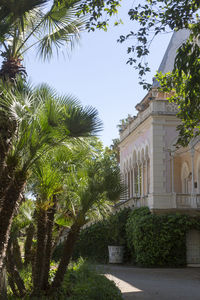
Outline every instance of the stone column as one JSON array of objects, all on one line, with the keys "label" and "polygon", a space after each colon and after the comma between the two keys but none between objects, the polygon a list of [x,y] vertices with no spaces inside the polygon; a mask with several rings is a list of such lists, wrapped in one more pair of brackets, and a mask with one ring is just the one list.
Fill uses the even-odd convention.
[{"label": "stone column", "polygon": [[171,178],[172,182],[171,189],[172,193],[174,193],[174,154],[171,154]]},{"label": "stone column", "polygon": [[130,169],[128,172],[128,199],[130,199]]},{"label": "stone column", "polygon": [[147,157],[145,162],[146,166],[146,195],[148,195],[148,191],[149,193],[148,188],[148,159]]},{"label": "stone column", "polygon": [[135,195],[135,165],[133,165],[133,176],[132,180],[133,188],[133,198]]},{"label": "stone column", "polygon": [[138,161],[138,196],[140,197],[141,196],[140,185],[140,165]]},{"label": "stone column", "polygon": [[191,155],[191,159],[192,171],[192,180],[191,184],[192,184],[191,190],[191,194],[194,195],[194,151],[193,147],[190,151]]},{"label": "stone column", "polygon": [[133,191],[132,186],[133,182],[132,184],[132,172],[133,172],[131,168],[130,173],[130,198],[134,197],[133,196],[133,192],[131,191]]},{"label": "stone column", "polygon": [[141,182],[142,180],[141,185],[142,189],[141,194],[143,198],[145,193],[144,190],[144,162],[142,162],[141,167],[142,175],[141,173],[142,177],[141,175]]},{"label": "stone column", "polygon": [[126,171],[125,176],[125,182],[127,190],[126,197],[128,200],[128,174]]}]

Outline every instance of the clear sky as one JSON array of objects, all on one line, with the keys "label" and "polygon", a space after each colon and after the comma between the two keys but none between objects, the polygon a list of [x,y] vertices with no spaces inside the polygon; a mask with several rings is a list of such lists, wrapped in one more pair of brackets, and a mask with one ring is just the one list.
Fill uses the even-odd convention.
[{"label": "clear sky", "polygon": [[[61,93],[72,94],[78,97],[83,105],[91,105],[98,109],[99,115],[104,125],[104,130],[100,133],[100,137],[103,141],[105,145],[110,145],[113,139],[118,137],[118,130],[116,127],[120,119],[126,118],[128,114],[136,115],[135,106],[144,97],[146,93],[138,83],[138,77],[137,72],[130,66],[126,64],[128,57],[126,52],[128,44],[118,44],[117,40],[121,34],[125,34],[134,29],[135,25],[128,20],[127,12],[130,7],[130,2],[125,0],[120,13],[125,24],[115,27],[111,25],[107,32],[99,31],[92,33],[86,33],[81,34],[81,39],[79,43],[72,52],[70,50],[64,57],[61,53],[58,59],[55,57],[49,62],[44,63],[40,60],[36,59],[35,55],[30,54],[25,59],[25,64],[29,77],[34,85],[43,82],[47,83]],[[166,34],[159,37],[154,41],[149,59],[151,70],[150,79],[152,78],[159,66],[169,41],[171,34]]]}]

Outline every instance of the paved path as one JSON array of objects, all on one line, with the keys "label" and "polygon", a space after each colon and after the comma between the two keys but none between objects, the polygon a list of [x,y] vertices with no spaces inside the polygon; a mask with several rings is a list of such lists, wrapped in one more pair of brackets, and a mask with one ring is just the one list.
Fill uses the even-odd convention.
[{"label": "paved path", "polygon": [[129,267],[114,265],[103,266],[103,272],[107,277],[115,282],[121,290],[123,295],[124,299],[129,300],[135,299],[156,300],[200,300],[200,268],[167,269],[157,269]]}]

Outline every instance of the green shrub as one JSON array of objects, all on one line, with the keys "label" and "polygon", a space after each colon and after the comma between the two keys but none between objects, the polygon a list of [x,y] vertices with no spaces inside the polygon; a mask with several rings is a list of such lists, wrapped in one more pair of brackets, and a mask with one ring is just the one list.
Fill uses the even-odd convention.
[{"label": "green shrub", "polygon": [[64,281],[63,288],[66,288],[66,291],[70,291],[70,295],[69,300],[114,300],[112,299],[118,300],[122,300],[122,296],[120,290],[116,286],[114,282],[109,280],[103,275],[98,274],[96,270],[82,260],[79,260],[79,263],[74,265],[67,273]]},{"label": "green shrub", "polygon": [[80,234],[74,250],[73,259],[76,259],[81,256],[81,257],[89,259],[100,263],[104,263],[108,262],[108,245],[121,245],[125,247],[125,259],[127,262],[130,258],[130,252],[127,246],[126,231],[126,223],[131,209],[125,209],[115,214],[110,216],[105,220],[100,221],[82,230]]},{"label": "green shrub", "polygon": [[200,219],[178,214],[160,215],[150,214],[149,208],[142,208],[140,209],[136,209],[131,213],[127,222],[126,230],[127,230],[128,245],[136,263],[143,266],[184,266],[186,263],[186,231],[192,228],[200,229]]},{"label": "green shrub", "polygon": [[[41,294],[39,298],[30,297],[31,289],[30,289],[28,294],[22,299],[27,300],[32,299],[39,300],[37,299],[44,300],[99,300],[122,300],[122,296],[120,290],[116,286],[114,282],[108,279],[103,275],[99,274],[93,266],[86,263],[83,259],[79,259],[77,263],[71,264],[66,274],[61,288],[51,295],[45,296]],[[19,300],[22,298],[15,297],[9,289],[8,300]],[[30,270],[28,269],[25,271],[24,269],[23,274],[30,277]],[[55,270],[54,273],[55,276]]]},{"label": "green shrub", "polygon": [[[113,215],[111,215],[106,219],[100,221],[82,230],[80,233],[78,241],[76,243],[75,248],[73,252],[73,260],[77,260],[80,256],[81,257],[97,262],[102,263],[108,263],[108,245],[121,245],[125,247],[125,254],[124,252],[125,261],[130,261],[130,252],[127,246],[126,231],[126,223],[131,209],[125,209]],[[53,259],[57,262],[60,258],[62,253],[63,244],[59,244],[56,248],[53,255]]]}]

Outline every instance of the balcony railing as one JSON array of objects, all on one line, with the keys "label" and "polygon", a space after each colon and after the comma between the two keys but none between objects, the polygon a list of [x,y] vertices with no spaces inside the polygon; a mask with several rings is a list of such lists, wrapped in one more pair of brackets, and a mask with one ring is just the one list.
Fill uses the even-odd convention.
[{"label": "balcony railing", "polygon": [[115,205],[116,209],[118,207],[122,208],[127,207],[141,207],[148,206],[148,196],[134,196],[129,199],[125,200],[121,200]]},{"label": "balcony railing", "polygon": [[200,194],[190,195],[192,194],[176,194],[176,207],[179,208],[200,208]]},{"label": "balcony railing", "polygon": [[[169,208],[184,209],[200,209],[200,194],[193,194],[195,195],[187,194],[173,194],[171,196],[173,200],[173,205],[171,201],[171,208],[169,203],[169,205],[168,210]],[[137,208],[141,207],[148,206],[151,204],[148,200],[148,196],[136,196],[126,200],[122,200],[115,205],[115,208],[122,208],[129,207],[133,208],[133,207]],[[158,205],[157,207],[153,206],[156,209],[163,208]],[[162,204],[162,201],[159,203]]]}]

